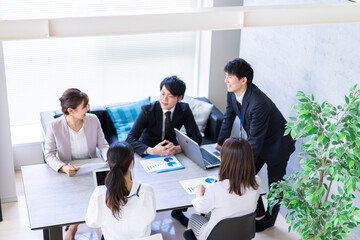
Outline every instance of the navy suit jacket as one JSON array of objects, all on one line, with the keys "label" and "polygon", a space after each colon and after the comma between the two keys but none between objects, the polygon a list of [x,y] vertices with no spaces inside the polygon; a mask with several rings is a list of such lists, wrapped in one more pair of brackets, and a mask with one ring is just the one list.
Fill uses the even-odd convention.
[{"label": "navy suit jacket", "polygon": [[[141,156],[143,156],[145,151],[148,147],[153,147],[162,141],[163,113],[161,106],[158,100],[149,104],[143,106],[126,140],[127,142],[131,144],[135,151],[137,153]],[[174,128],[179,129],[183,126],[185,126],[186,132],[189,137],[195,141],[200,145],[202,138],[189,105],[186,103],[178,102],[175,107],[171,121],[171,126],[170,139],[166,139],[177,145],[178,145]]]},{"label": "navy suit jacket", "polygon": [[[285,129],[286,121],[274,103],[254,84],[250,84],[247,89],[243,98],[241,114],[243,127],[247,134],[249,142],[253,151],[255,161],[260,158],[269,165],[275,165],[281,162],[288,160],[290,156],[295,150],[294,142],[290,135],[283,136]],[[227,95],[227,103],[226,110],[223,121],[218,140],[218,144],[222,145],[226,139],[230,136],[235,117],[240,115],[235,94],[228,92]]]}]

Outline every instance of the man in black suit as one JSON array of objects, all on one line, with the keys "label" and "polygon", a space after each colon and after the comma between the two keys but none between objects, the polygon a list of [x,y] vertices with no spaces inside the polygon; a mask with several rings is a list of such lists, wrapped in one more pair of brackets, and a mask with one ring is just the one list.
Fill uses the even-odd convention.
[{"label": "man in black suit", "polygon": [[[251,145],[254,156],[257,174],[266,162],[267,168],[269,186],[274,182],[281,180],[286,173],[286,167],[290,156],[295,150],[294,142],[290,135],[284,136],[286,121],[276,106],[256,85],[252,84],[253,76],[253,70],[250,65],[243,59],[238,58],[228,62],[224,69],[226,73],[225,83],[227,84],[227,104],[225,113],[216,148],[220,150],[223,143],[230,135],[235,117],[238,116],[240,120],[240,131],[244,130],[247,135],[247,139]],[[275,206],[271,215],[265,210],[260,196],[258,204],[256,227],[256,231],[262,231],[274,225],[279,209],[279,205]]]},{"label": "man in black suit", "polygon": [[[186,134],[192,139],[200,145],[202,138],[189,105],[186,103],[180,102],[183,98],[186,88],[185,83],[176,76],[171,76],[163,80],[160,85],[160,96],[159,100],[143,106],[126,140],[126,141],[132,145],[136,153],[143,157],[148,154],[155,155],[174,155],[181,152],[182,150],[180,145],[178,145],[174,128],[179,129],[183,126],[185,126]],[[183,215],[183,210],[175,210],[170,214],[175,218],[180,221],[181,224],[187,227],[188,219]]]}]

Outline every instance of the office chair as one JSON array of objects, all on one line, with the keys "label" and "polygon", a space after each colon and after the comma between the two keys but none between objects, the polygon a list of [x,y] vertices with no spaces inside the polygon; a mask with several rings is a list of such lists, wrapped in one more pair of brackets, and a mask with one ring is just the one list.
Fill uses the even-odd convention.
[{"label": "office chair", "polygon": [[[224,219],[217,223],[208,236],[207,240],[219,240],[217,239],[226,240],[231,240],[235,239],[244,240],[252,240],[255,236],[255,213],[251,213],[246,215],[238,217]],[[185,231],[183,235],[186,240],[197,240],[191,229],[186,231]]]}]

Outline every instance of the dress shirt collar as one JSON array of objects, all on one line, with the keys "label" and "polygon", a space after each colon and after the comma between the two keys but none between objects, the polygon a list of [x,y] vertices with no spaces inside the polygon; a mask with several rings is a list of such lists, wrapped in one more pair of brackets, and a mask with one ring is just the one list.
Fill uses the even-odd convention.
[{"label": "dress shirt collar", "polygon": [[172,119],[173,113],[176,106],[176,104],[174,107],[168,110],[164,109],[162,109],[163,113],[163,117],[165,120],[166,116],[165,113],[169,111],[171,112],[170,118]]},{"label": "dress shirt collar", "polygon": [[235,96],[237,100],[240,104],[242,104],[243,98],[246,92],[247,89],[247,87],[241,96],[237,96],[235,93]]}]

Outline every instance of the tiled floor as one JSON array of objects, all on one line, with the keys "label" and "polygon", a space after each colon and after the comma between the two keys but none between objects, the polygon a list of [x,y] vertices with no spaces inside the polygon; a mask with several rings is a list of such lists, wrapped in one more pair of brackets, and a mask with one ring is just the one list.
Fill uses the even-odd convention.
[{"label": "tiled floor", "polygon": [[[0,222],[0,239],[15,240],[21,240],[42,239],[42,231],[31,231],[29,225],[23,187],[20,170],[15,172],[18,200],[17,202],[5,203],[2,204],[3,218],[3,222]],[[182,234],[185,229],[178,222],[173,220],[170,216],[170,212],[162,212],[157,214],[156,218],[152,225],[152,229],[153,233],[162,233],[164,240],[183,239]],[[279,215],[275,226],[260,233],[256,233],[255,240],[268,240],[272,239],[281,240],[292,240],[299,239],[299,236],[295,233],[287,231],[288,227],[283,217]],[[100,231],[87,228],[85,224],[79,226],[76,236],[76,240],[98,240],[100,235]],[[185,215],[189,215],[194,212],[191,207]]]}]

